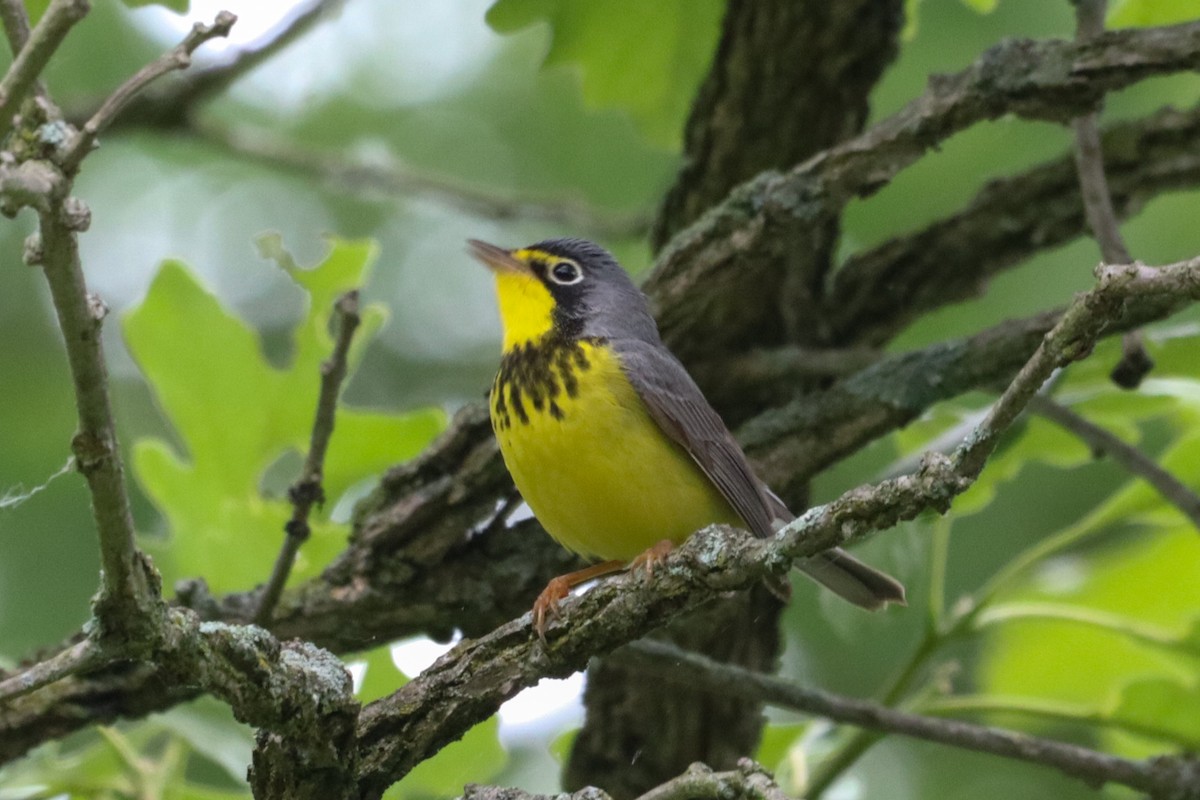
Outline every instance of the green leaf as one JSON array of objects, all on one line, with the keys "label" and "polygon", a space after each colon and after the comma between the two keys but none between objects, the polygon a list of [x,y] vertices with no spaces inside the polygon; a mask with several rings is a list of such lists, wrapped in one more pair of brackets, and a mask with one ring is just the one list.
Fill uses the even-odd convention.
[{"label": "green leaf", "polygon": [[586,101],[596,107],[615,107],[627,110],[648,139],[664,147],[678,148],[685,119],[715,49],[725,3],[715,0],[659,0],[650,4],[639,0],[497,0],[487,12],[486,21],[499,33],[512,33],[544,21],[550,28],[551,41],[545,65],[577,64],[581,72],[582,90]]},{"label": "green leaf", "polygon": [[408,678],[397,668],[391,654],[392,644],[390,643],[366,653],[365,661],[366,671],[358,692],[358,699],[364,705],[391,694],[408,682]]},{"label": "green leaf", "polygon": [[251,795],[249,791],[242,791],[222,790],[190,783],[171,785],[165,788],[162,796],[162,800],[251,800]]},{"label": "green leaf", "polygon": [[1199,15],[1195,0],[1117,0],[1109,8],[1107,24],[1111,27],[1133,27],[1166,25],[1196,20]]},{"label": "green leaf", "polygon": [[213,698],[205,697],[170,710],[155,717],[154,721],[188,743],[194,751],[221,767],[235,781],[244,781],[254,745],[253,730],[235,720],[229,707]]},{"label": "green leaf", "polygon": [[798,741],[811,727],[810,723],[806,722],[798,723],[776,724],[769,725],[764,729],[755,760],[774,772],[788,759],[794,746]]},{"label": "green leaf", "polygon": [[124,4],[133,8],[142,7],[152,5],[159,5],[182,14],[189,12],[190,0],[123,0]]},{"label": "green leaf", "polygon": [[995,10],[999,4],[999,0],[961,0],[966,6],[981,14],[989,14]]},{"label": "green leaf", "polygon": [[[259,484],[266,469],[288,451],[306,451],[320,383],[320,365],[333,348],[329,327],[335,297],[365,281],[375,251],[371,244],[333,241],[328,258],[313,270],[302,270],[289,261],[284,268],[311,302],[292,335],[292,361],[282,369],[268,363],[256,332],[226,309],[178,262],[165,262],[141,306],[125,316],[123,327],[129,348],[150,383],[160,407],[177,434],[182,450],[162,439],[143,439],[133,445],[133,472],[170,526],[170,542],[147,542],[168,582],[190,574],[202,574],[216,592],[252,587],[266,576],[281,542],[290,507],[284,498],[263,496]],[[417,453],[445,424],[444,413],[434,409],[398,415],[362,411],[339,406],[324,472],[326,507],[309,518],[313,534],[301,551],[291,578],[297,582],[313,575],[343,547],[348,529],[329,520],[326,512],[351,485]],[[348,362],[350,371],[358,363],[369,338],[386,320],[383,308],[368,305]]]},{"label": "green leaf", "polygon": [[[1069,604],[1085,612],[1068,616],[1015,619],[987,628],[978,676],[980,688],[989,694],[1046,699],[1051,702],[1076,704],[1107,714],[1114,696],[1126,690],[1132,680],[1185,682],[1196,680],[1196,608],[1200,606],[1200,583],[1194,579],[1200,566],[1200,540],[1188,525],[1179,525],[1146,531],[1120,544],[1056,560],[1059,568],[1042,572],[1011,592],[1014,602]],[[1106,617],[1121,624],[1095,624]]]},{"label": "green leaf", "polygon": [[548,744],[548,751],[557,762],[561,765],[565,765],[569,762],[570,755],[579,732],[581,728],[569,728],[558,735]]},{"label": "green leaf", "polygon": [[1109,714],[1110,718],[1123,724],[1134,730],[1153,730],[1169,736],[1175,741],[1192,750],[1200,749],[1200,684],[1195,680],[1188,681],[1164,678],[1148,678],[1135,680],[1121,688],[1115,706]]}]

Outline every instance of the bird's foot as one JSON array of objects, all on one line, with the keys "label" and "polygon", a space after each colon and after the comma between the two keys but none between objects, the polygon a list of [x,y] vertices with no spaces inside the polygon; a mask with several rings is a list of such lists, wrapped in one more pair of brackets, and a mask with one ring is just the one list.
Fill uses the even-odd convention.
[{"label": "bird's foot", "polygon": [[636,576],[640,571],[648,578],[652,577],[656,567],[661,564],[674,549],[674,544],[671,540],[663,539],[634,558],[630,564],[629,571]]},{"label": "bird's foot", "polygon": [[551,579],[535,601],[532,611],[534,628],[539,638],[545,643],[545,628],[549,617],[559,618],[559,602],[568,596],[572,588],[588,581],[623,569],[625,565],[623,561],[605,561],[568,574]]},{"label": "bird's foot", "polygon": [[558,603],[568,596],[572,585],[569,581],[569,576],[559,576],[550,580],[547,585],[536,599],[532,609],[533,621],[533,626],[539,638],[545,644],[545,627],[550,616],[559,617]]}]

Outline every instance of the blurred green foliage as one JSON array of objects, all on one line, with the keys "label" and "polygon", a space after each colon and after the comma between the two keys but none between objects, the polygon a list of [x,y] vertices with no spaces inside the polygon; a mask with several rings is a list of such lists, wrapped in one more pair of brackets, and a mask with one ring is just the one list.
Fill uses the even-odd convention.
[{"label": "blurred green foliage", "polygon": [[[126,342],[187,456],[180,455],[162,438],[143,438],[136,443],[131,458],[134,474],[167,523],[169,538],[150,549],[166,582],[192,575],[208,575],[210,588],[222,592],[252,588],[268,574],[292,509],[285,492],[262,487],[268,467],[289,452],[306,453],[318,396],[322,363],[334,349],[329,325],[337,297],[366,283],[374,247],[368,243],[331,242],[330,255],[315,269],[300,269],[273,236],[263,244],[307,298],[307,311],[291,335],[289,361],[285,369],[269,364],[253,329],[221,307],[182,264],[167,261],[151,284],[145,300],[122,321]],[[328,513],[350,487],[419,452],[446,423],[441,410],[388,414],[356,410],[338,406],[322,479],[327,504],[312,519],[312,535],[300,553],[291,577],[297,581],[312,577],[344,547],[349,526],[329,520]],[[384,306],[373,304],[361,309],[362,325],[350,348],[348,371],[352,375],[368,343],[387,318]]]},{"label": "blurred green foliage", "polygon": [[487,12],[487,21],[497,32],[509,34],[543,20],[552,30],[544,65],[570,65],[580,71],[583,96],[592,106],[621,108],[632,117],[649,140],[667,147],[679,147],[690,104],[716,47],[724,4],[718,0],[660,0],[654,3],[626,0],[498,0]]},{"label": "blurred green foliage", "polygon": [[[618,232],[613,220],[650,216],[678,166],[682,126],[717,39],[721,2],[634,3],[627,0],[474,0],[433,4],[357,0],[201,110],[195,131],[114,131],[86,164],[76,189],[94,210],[93,228],[80,239],[89,282],[123,321],[105,329],[123,446],[136,478],[135,515],[168,579],[202,575],[218,590],[262,582],[282,536],[284,494],[305,452],[333,297],[364,281],[368,312],[326,468],[328,502],[298,575],[311,575],[341,546],[345,506],[372,475],[418,451],[456,405],[481,397],[495,364],[497,328],[490,285],[461,251],[468,235],[514,244],[567,233],[601,239],[636,273],[650,261],[638,231]],[[967,714],[1140,757],[1200,742],[1199,538],[1157,494],[1042,419],[1025,420],[949,518],[905,524],[862,547],[866,558],[902,577],[910,588],[910,609],[866,616],[799,583],[788,614],[784,675],[833,690],[876,698],[897,687],[898,701],[939,713]],[[242,798],[252,736],[211,699],[54,743],[0,773],[0,797]],[[16,263],[30,219],[0,228],[0,467],[0,490],[35,487],[61,467],[75,423],[66,365],[40,274]],[[82,480],[71,474],[0,517],[0,656],[11,660],[63,638],[83,622],[98,578],[95,544]],[[1120,348],[1108,341],[1057,386],[1059,399],[1160,459],[1190,487],[1200,486],[1198,330],[1194,311],[1147,333],[1158,368],[1138,393],[1118,392],[1105,377]],[[1003,118],[962,133],[847,213],[841,251],[869,246],[959,209],[985,182],[1066,152],[1070,136],[1061,128]],[[874,120],[920,94],[931,73],[959,70],[1004,37],[1072,36],[1068,1],[922,2],[895,63],[871,97]],[[890,738],[870,749],[837,788],[854,797],[1093,797],[1095,792],[1040,769]],[[179,37],[190,21],[112,0],[98,0],[48,70],[50,89],[68,110],[88,107]],[[1097,248],[1082,239],[1005,273],[979,298],[926,316],[891,344],[902,351],[1062,303],[1091,283]],[[415,772],[389,796],[411,798],[454,794],[465,781],[513,782],[542,792],[556,789],[555,768],[538,743],[570,741],[562,726],[507,739],[494,718]],[[952,444],[990,399],[979,393],[949,404],[824,474],[813,487],[816,501],[900,468],[927,447]],[[758,753],[794,790],[857,737],[853,732],[777,713]],[[1135,255],[1151,264],[1195,255],[1196,191],[1156,199],[1123,228]],[[1108,99],[1106,119],[1134,118],[1167,103],[1188,107],[1200,100],[1200,76],[1188,74],[1142,84]],[[1198,16],[1190,0],[1128,0],[1111,4],[1112,25],[1155,24]],[[363,701],[391,692],[404,682],[385,645],[364,655]],[[242,18],[234,33],[250,40],[285,4],[227,2]],[[578,209],[572,228],[521,211],[529,203]],[[326,166],[332,161],[401,178],[392,187]],[[482,195],[504,214],[482,214],[462,194]],[[209,21],[216,8],[194,0],[191,15]]]}]

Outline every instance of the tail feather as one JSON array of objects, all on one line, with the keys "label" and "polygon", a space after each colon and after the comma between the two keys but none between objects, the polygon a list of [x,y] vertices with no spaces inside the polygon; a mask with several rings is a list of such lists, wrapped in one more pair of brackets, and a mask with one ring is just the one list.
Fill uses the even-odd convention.
[{"label": "tail feather", "polygon": [[838,547],[801,562],[797,567],[816,581],[847,601],[866,609],[875,610],[885,607],[889,603],[906,605],[904,586],[888,575],[865,564]]}]

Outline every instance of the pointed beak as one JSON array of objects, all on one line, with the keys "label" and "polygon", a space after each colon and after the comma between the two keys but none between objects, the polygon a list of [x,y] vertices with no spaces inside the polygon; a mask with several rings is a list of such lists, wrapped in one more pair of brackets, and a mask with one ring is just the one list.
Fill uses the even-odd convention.
[{"label": "pointed beak", "polygon": [[512,272],[527,275],[532,274],[527,264],[513,256],[510,251],[495,245],[475,239],[468,239],[468,252],[474,257],[490,269],[497,272]]}]

